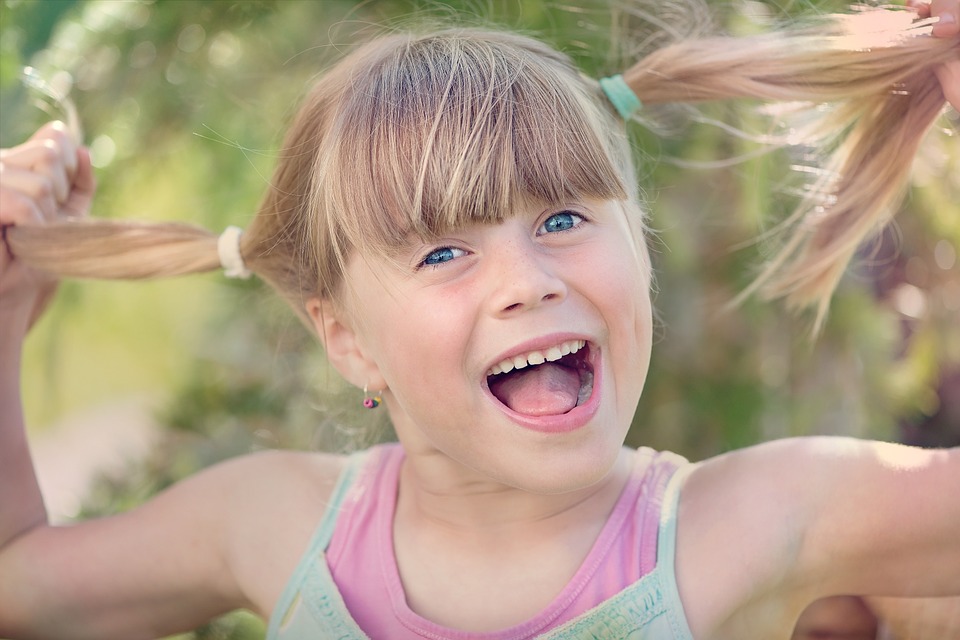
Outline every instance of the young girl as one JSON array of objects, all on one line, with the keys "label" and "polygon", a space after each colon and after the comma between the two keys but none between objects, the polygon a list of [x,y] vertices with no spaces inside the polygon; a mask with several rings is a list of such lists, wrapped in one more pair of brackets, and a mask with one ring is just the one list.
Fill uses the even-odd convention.
[{"label": "young girl", "polygon": [[[216,235],[188,226],[82,222],[95,188],[88,155],[59,123],[44,126],[30,141],[2,153],[0,277],[0,635],[7,637],[143,638],[189,629],[227,610],[246,607],[270,619],[270,638],[785,638],[808,603],[837,593],[919,598],[960,595],[960,454],[825,437],[773,442],[691,465],[674,454],[621,446],[644,384],[651,347],[650,264],[624,123],[644,101],[649,104],[740,97],[821,102],[851,99],[835,112],[851,130],[828,169],[842,178],[826,182],[765,282],[798,303],[823,305],[860,237],[891,213],[920,140],[947,100],[960,108],[960,1],[944,0],[918,10],[940,21],[916,33],[825,22],[815,31],[748,38],[685,41],[663,48],[617,77],[598,82],[581,76],[563,55],[530,38],[500,32],[454,29],[422,35],[395,33],[361,46],[324,75],[295,118],[266,198],[250,228]],[[392,419],[399,442],[347,457],[277,451],[239,458],[198,474],[130,513],[67,527],[48,526],[25,442],[18,388],[20,344],[61,276],[142,278],[222,268],[232,277],[254,273],[269,282],[316,332],[332,365]],[[956,608],[941,614],[948,636],[960,633]]]}]

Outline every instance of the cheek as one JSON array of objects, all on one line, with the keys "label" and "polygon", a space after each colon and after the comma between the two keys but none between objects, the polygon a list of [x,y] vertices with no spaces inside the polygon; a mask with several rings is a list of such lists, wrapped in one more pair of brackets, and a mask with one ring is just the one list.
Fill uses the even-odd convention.
[{"label": "cheek", "polygon": [[605,252],[606,259],[599,262],[595,261],[591,268],[593,283],[591,290],[595,291],[594,299],[606,309],[608,321],[618,326],[625,323],[636,330],[638,337],[649,337],[649,326],[651,322],[650,273],[648,265],[642,254],[636,254],[630,246],[616,246]]},{"label": "cheek", "polygon": [[635,395],[634,387],[641,385],[646,376],[652,345],[652,334],[653,328],[649,268],[642,253],[636,253],[630,245],[619,245],[606,252],[607,259],[596,265],[594,276],[596,280],[592,293],[594,304],[598,305],[616,346],[611,354],[618,377],[625,386],[622,390],[627,394],[627,386],[631,389],[629,396]]},{"label": "cheek", "polygon": [[369,327],[371,352],[388,386],[402,405],[414,402],[425,392],[436,395],[463,378],[462,363],[466,347],[464,336],[471,322],[463,315],[463,305],[438,303],[405,298],[377,307],[375,325]]}]

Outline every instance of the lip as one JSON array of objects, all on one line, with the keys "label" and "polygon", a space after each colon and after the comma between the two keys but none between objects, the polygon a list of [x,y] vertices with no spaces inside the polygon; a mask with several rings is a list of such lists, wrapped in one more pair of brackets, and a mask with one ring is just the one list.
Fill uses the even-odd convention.
[{"label": "lip", "polygon": [[[596,342],[583,335],[564,333],[544,336],[522,343],[501,354],[493,363],[497,363],[509,358],[535,351],[544,350],[570,340],[584,340],[589,350],[589,362],[593,370],[594,379],[592,392],[587,401],[563,414],[536,417],[518,413],[505,405],[493,395],[487,382],[487,376],[483,376],[482,385],[483,390],[488,399],[492,403],[513,422],[524,428],[541,433],[552,434],[566,433],[577,430],[589,422],[596,414],[599,408],[602,384],[602,355]],[[490,364],[484,371],[489,371],[494,364]]]}]

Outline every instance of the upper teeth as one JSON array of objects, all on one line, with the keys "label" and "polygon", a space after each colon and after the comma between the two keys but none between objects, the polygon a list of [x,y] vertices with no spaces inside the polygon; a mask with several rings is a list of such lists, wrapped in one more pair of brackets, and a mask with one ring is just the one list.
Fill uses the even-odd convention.
[{"label": "upper teeth", "polygon": [[571,340],[550,348],[545,351],[533,351],[527,354],[505,359],[491,368],[487,375],[495,375],[508,372],[515,369],[521,369],[529,365],[539,365],[546,361],[556,361],[569,354],[577,352],[586,345],[584,340]]}]

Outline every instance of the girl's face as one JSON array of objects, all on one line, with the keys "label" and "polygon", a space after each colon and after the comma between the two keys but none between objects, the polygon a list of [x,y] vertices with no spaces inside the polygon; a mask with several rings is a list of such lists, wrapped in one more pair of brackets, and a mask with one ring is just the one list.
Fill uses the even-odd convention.
[{"label": "girl's face", "polygon": [[477,479],[485,479],[539,493],[560,493],[590,486],[603,478],[612,467],[629,427],[647,373],[651,343],[648,255],[634,241],[620,201],[587,201],[556,207],[529,204],[501,224],[468,226],[427,245],[414,237],[396,262],[355,255],[347,269],[345,309],[363,353],[374,362],[386,385],[384,396],[398,434],[409,455],[428,454]]}]

